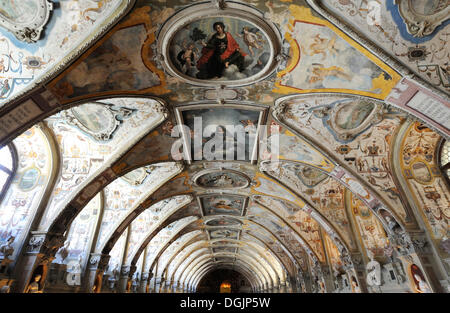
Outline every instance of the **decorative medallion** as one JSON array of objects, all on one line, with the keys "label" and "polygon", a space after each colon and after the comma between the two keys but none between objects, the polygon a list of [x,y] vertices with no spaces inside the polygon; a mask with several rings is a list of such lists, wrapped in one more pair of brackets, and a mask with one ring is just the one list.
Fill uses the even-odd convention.
[{"label": "decorative medallion", "polygon": [[130,184],[133,185],[138,186],[136,185],[141,185],[147,177],[151,172],[153,170],[152,167],[141,167],[126,174],[121,177],[124,180]]},{"label": "decorative medallion", "polygon": [[167,20],[158,35],[158,42],[157,53],[163,57],[162,65],[167,69],[170,74],[193,84],[209,86],[214,85],[245,85],[268,76],[278,66],[277,56],[281,50],[281,37],[275,26],[263,18],[260,12],[245,5],[227,1],[227,6],[221,9],[210,3],[205,3],[194,5],[180,11]]},{"label": "decorative medallion", "polygon": [[356,99],[354,100],[340,101],[334,105],[327,107],[323,107],[313,110],[314,114],[318,117],[322,118],[324,125],[328,127],[339,141],[346,142],[353,140],[358,135],[372,125],[377,123],[382,120],[381,107],[377,106],[372,102],[364,99]]},{"label": "decorative medallion", "polygon": [[213,219],[212,219],[206,222],[206,225],[209,226],[241,226],[242,224],[243,223],[239,220],[233,218],[225,217],[219,217],[221,218]]},{"label": "decorative medallion", "polygon": [[[305,96],[289,96],[283,99],[278,100],[276,104],[278,109],[274,111],[277,118],[283,120],[287,117],[296,120],[301,120],[310,116],[321,119],[323,124],[330,132],[336,140],[342,143],[348,143],[372,126],[380,122],[383,118],[387,111],[379,101],[365,97],[348,95],[344,96],[337,96],[330,93],[317,94],[313,97],[309,95]],[[341,153],[346,154],[345,145]]]},{"label": "decorative medallion", "polygon": [[414,179],[420,183],[427,183],[431,182],[432,178],[431,172],[430,171],[426,164],[422,162],[417,162],[413,164],[411,168],[413,172]]},{"label": "decorative medallion", "polygon": [[201,203],[204,211],[204,215],[235,215],[240,216],[242,213],[244,202],[245,196],[229,195],[209,195],[207,196],[201,196]]},{"label": "decorative medallion", "polygon": [[408,33],[409,33],[415,37],[424,37],[432,34],[436,28],[448,19],[450,15],[450,7],[447,0],[430,0],[426,1],[418,0],[414,1],[410,0],[396,0],[400,15],[406,25]]},{"label": "decorative medallion", "polygon": [[116,107],[106,104],[93,102],[95,103],[88,103],[74,107],[69,110],[63,112],[63,117],[67,118],[67,123],[71,124],[100,141],[106,141],[111,139],[114,133],[124,119],[130,117],[134,110],[123,107]]},{"label": "decorative medallion", "polygon": [[206,188],[225,188],[223,189],[232,188],[244,188],[248,186],[251,181],[245,176],[236,171],[226,170],[222,171],[204,172],[198,174],[194,179],[195,184],[201,187]]},{"label": "decorative medallion", "polygon": [[308,166],[296,164],[294,164],[292,170],[294,170],[296,176],[301,180],[304,185],[311,188],[317,185],[321,182],[328,177],[328,175],[322,171],[319,170],[315,168]]},{"label": "decorative medallion", "polygon": [[234,229],[229,229],[223,228],[225,229],[221,229],[215,230],[210,232],[210,235],[211,239],[224,238],[233,239],[237,239],[239,231]]},{"label": "decorative medallion", "polygon": [[30,43],[37,42],[40,38],[44,27],[47,23],[50,17],[50,13],[53,9],[53,4],[48,0],[25,0],[17,1],[7,0],[1,2],[0,11],[0,25],[14,34],[17,39]]},{"label": "decorative medallion", "polygon": [[38,183],[39,179],[41,176],[40,170],[39,169],[35,167],[31,167],[31,168],[26,169],[22,176],[21,177],[18,185],[21,190],[24,191],[28,191],[34,188]]}]

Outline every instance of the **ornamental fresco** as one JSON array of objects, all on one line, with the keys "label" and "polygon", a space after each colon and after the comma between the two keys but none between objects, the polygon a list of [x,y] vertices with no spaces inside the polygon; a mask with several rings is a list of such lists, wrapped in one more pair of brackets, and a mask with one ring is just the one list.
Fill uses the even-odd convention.
[{"label": "ornamental fresco", "polygon": [[[155,190],[158,186],[159,181],[156,179],[157,177],[163,180],[167,179],[176,173],[176,169],[171,167],[172,163],[163,163],[151,167],[150,173],[141,185],[131,185],[127,182],[118,178],[104,189],[105,203],[103,216],[96,246],[96,251],[103,248],[113,231],[118,227],[120,222],[129,214]],[[152,223],[155,221],[144,213],[143,223]]]},{"label": "ornamental fresco", "polygon": [[230,195],[230,196],[217,195],[213,196],[206,196],[201,198],[202,207],[205,215],[234,215],[238,216],[242,215],[242,213],[244,202],[244,197],[234,196]]},{"label": "ornamental fresco", "polygon": [[402,173],[415,200],[418,204],[420,208],[420,213],[423,217],[431,234],[433,239],[436,241],[441,253],[449,254],[448,249],[444,249],[444,243],[450,235],[449,221],[450,217],[450,201],[448,184],[445,180],[440,169],[434,152],[437,148],[441,137],[433,131],[419,123],[415,122],[409,127],[403,138],[401,161]]},{"label": "ornamental fresco", "polygon": [[[319,170],[309,167],[311,172],[315,172],[314,177],[319,177],[321,181],[313,183],[298,174],[308,167],[301,164],[283,162],[279,162],[279,171],[269,171],[268,173],[273,176],[284,182],[292,188],[306,200],[313,205],[316,210],[322,214],[331,225],[335,227],[338,232],[350,249],[356,249],[356,244],[353,239],[353,235],[346,211],[344,197],[346,188],[337,181],[325,175]],[[293,217],[296,211],[290,213]]]},{"label": "ornamental fresco", "polygon": [[213,172],[204,174],[195,179],[195,183],[200,186],[206,188],[243,188],[248,186],[249,182],[248,178],[236,172],[227,171],[227,172],[222,171]]},{"label": "ornamental fresco", "polygon": [[225,229],[210,230],[210,238],[213,239],[225,238],[230,239],[237,239],[239,231],[238,230],[223,228]]},{"label": "ornamental fresco", "polygon": [[[389,160],[389,156],[392,150],[393,133],[397,130],[404,119],[404,115],[390,111],[385,111],[378,105],[377,114],[370,115],[371,119],[366,119],[360,126],[359,133],[339,133],[322,120],[323,116],[320,112],[325,108],[353,105],[355,109],[360,105],[359,101],[350,102],[342,100],[343,96],[324,95],[316,98],[305,96],[287,100],[283,107],[283,121],[296,130],[300,130],[311,138],[322,142],[328,153],[349,166],[373,188],[381,194],[384,201],[391,204],[392,209],[402,220],[406,220],[406,212],[400,199],[400,195],[392,174],[392,170]],[[345,139],[345,144],[341,144],[336,140],[330,139],[330,132],[336,138]],[[329,120],[334,119],[338,110],[333,109]]]},{"label": "ornamental fresco", "polygon": [[51,149],[46,136],[41,127],[34,126],[15,139],[13,143],[17,151],[18,159],[18,165],[16,173],[9,188],[4,195],[0,207],[0,240],[3,244],[10,236],[14,236],[13,246],[15,249],[13,256],[15,258],[20,250],[18,249],[26,238],[33,217],[45,192],[50,180],[52,168],[52,162]]},{"label": "ornamental fresco", "polygon": [[[175,261],[173,258],[177,256],[175,253],[177,252],[191,240],[196,237],[200,235],[202,232],[198,230],[196,230],[183,235],[176,240],[174,242],[168,249],[164,251],[160,258],[159,269],[161,273],[164,270],[166,270],[168,274],[169,278],[170,276],[170,267]],[[170,260],[172,262],[169,264]]]},{"label": "ornamental fresco", "polygon": [[131,230],[126,258],[126,263],[130,264],[143,243],[150,234],[167,218],[176,211],[187,204],[193,199],[189,196],[178,196],[163,200],[148,208],[138,215],[131,223]]},{"label": "ornamental fresco", "polygon": [[85,268],[91,249],[91,245],[93,245],[93,239],[102,209],[102,204],[101,195],[100,193],[93,198],[74,220],[71,225],[67,238],[67,242],[69,242],[67,249],[69,253],[65,262],[66,263],[73,261],[79,262],[81,269]]},{"label": "ornamental fresco", "polygon": [[[446,72],[448,57],[448,50],[446,28],[449,22],[447,12],[445,20],[429,34],[422,34],[425,36],[413,36],[408,30],[405,21],[402,17],[399,8],[399,2],[403,6],[412,6],[417,13],[424,12],[428,14],[440,11],[445,7],[445,1],[400,1],[388,0],[381,2],[376,6],[369,7],[369,2],[365,0],[351,0],[345,1],[332,0],[323,2],[324,7],[330,12],[337,15],[341,19],[356,27],[361,34],[370,37],[375,43],[397,58],[416,74],[440,89],[449,93],[450,88],[449,78]],[[418,30],[432,27],[437,20],[432,18],[428,22],[426,15],[415,18],[418,25],[423,25]]]},{"label": "ornamental fresco", "polygon": [[[54,189],[45,215],[41,225],[46,226],[55,218],[62,208],[64,199],[71,196],[79,186],[90,179],[92,174],[107,163],[116,152],[130,146],[148,131],[148,127],[152,126],[163,118],[160,104],[151,99],[115,98],[104,102],[105,104],[97,102],[84,105],[85,111],[82,119],[78,120],[76,116],[71,113],[72,109],[48,118],[45,123],[52,129],[60,148],[62,159],[62,173]],[[80,129],[75,120],[86,125],[99,125],[98,117],[94,112],[98,111],[99,105],[106,106],[105,110],[112,108],[119,111],[126,108],[135,112],[131,116],[114,126],[114,130],[106,136],[94,137],[100,132],[89,133],[84,129]],[[137,138],[129,140],[128,134],[132,129],[137,132]],[[108,119],[103,119],[102,127],[107,124]],[[112,118],[109,122],[113,124],[116,118]]]},{"label": "ornamental fresco", "polygon": [[[89,42],[90,38],[100,32],[100,25],[117,18],[126,5],[126,1],[112,0],[98,2],[88,1],[77,1],[71,0],[58,2],[58,6],[53,5],[52,16],[45,27],[45,36],[40,35],[36,25],[37,19],[44,17],[46,12],[35,9],[47,6],[50,2],[46,0],[24,0],[19,3],[10,0],[3,1],[0,15],[11,20],[12,29],[14,24],[24,31],[14,36],[9,30],[0,27],[0,81],[1,85],[0,98],[0,108],[4,105],[8,100],[20,94],[31,86],[31,84],[40,80],[48,73],[53,71],[67,58],[74,57],[74,52],[84,43]],[[27,33],[23,27],[28,26],[35,27],[34,32]],[[42,19],[41,24],[47,22]],[[24,42],[25,38],[31,42]],[[36,24],[31,25],[34,19]]]},{"label": "ornamental fresco", "polygon": [[205,223],[208,226],[239,226],[243,223],[242,222],[236,219],[229,218],[225,217],[223,217],[216,219],[212,219]]},{"label": "ornamental fresco", "polygon": [[353,218],[356,223],[356,230],[365,248],[365,251],[371,251],[376,256],[385,256],[385,250],[389,242],[387,235],[381,223],[378,219],[362,201],[350,194],[350,202]]},{"label": "ornamental fresco", "polygon": [[145,262],[147,269],[156,264],[156,262],[160,261],[155,259],[157,255],[168,242],[175,236],[187,225],[191,223],[197,219],[197,218],[193,216],[189,216],[180,219],[170,224],[158,232],[158,234],[152,238],[147,247],[147,253],[145,257]]},{"label": "ornamental fresco", "polygon": [[312,15],[310,9],[294,5],[290,5],[290,12],[296,19],[292,19],[290,32],[286,36],[290,44],[290,55],[293,60],[288,65],[286,69],[278,74],[279,79],[276,84],[280,91],[315,92],[319,91],[330,92],[336,91],[371,95],[382,99],[396,83],[400,77],[376,57],[365,52],[363,48],[354,42],[327,21],[323,20]]},{"label": "ornamental fresco", "polygon": [[64,77],[53,87],[54,93],[67,96],[69,98],[78,98],[93,92],[98,93],[113,90],[129,91],[134,90],[144,90],[161,84],[160,78],[151,70],[146,65],[142,58],[141,52],[141,48],[147,40],[148,34],[144,25],[138,25],[119,30],[101,46],[91,53],[89,57],[80,62]]},{"label": "ornamental fresco", "polygon": [[[448,167],[439,162],[445,140],[446,95],[448,84],[447,18],[437,18],[448,9],[438,0],[423,1],[307,0],[297,4],[286,0],[202,1],[176,0],[156,1],[72,0],[56,2],[42,36],[33,46],[0,29],[0,115],[1,147],[26,127],[45,117],[45,121],[14,139],[19,165],[8,190],[0,196],[0,290],[13,289],[36,276],[61,242],[68,250],[67,271],[73,274],[77,264],[98,276],[78,286],[69,286],[55,270],[66,268],[53,263],[45,290],[103,292],[196,292],[205,269],[234,267],[250,277],[252,291],[323,292],[448,292],[448,227]],[[170,135],[176,124],[189,126],[179,134],[184,153],[193,151],[194,130],[206,134],[208,125],[227,135],[227,125],[240,126],[245,132],[244,159],[216,161],[195,153],[187,162],[173,162],[183,152],[169,153],[176,139]],[[210,133],[196,143],[225,157],[238,144],[234,134],[212,145]],[[37,252],[43,257],[36,259],[37,270],[29,274],[18,266]],[[440,119],[427,126],[415,122],[425,111]],[[132,1],[133,5],[119,22],[113,18]],[[36,83],[36,89],[24,96],[23,101],[11,101]],[[16,19],[12,7],[2,6],[0,13]],[[379,268],[381,285],[369,284]],[[110,253],[109,267],[103,272],[105,256],[98,253]],[[410,16],[422,15],[419,21],[432,22],[411,24]],[[25,0],[24,7],[50,0]],[[262,138],[255,137],[266,124],[269,128]],[[71,10],[71,22],[67,24],[67,9]],[[195,130],[197,117],[204,123]],[[35,11],[23,15],[31,19]],[[126,273],[137,266],[133,275]]]},{"label": "ornamental fresco", "polygon": [[[285,236],[294,230],[302,237],[303,241],[308,243],[321,262],[324,262],[325,258],[320,231],[319,224],[307,213],[300,210],[293,212],[288,207],[283,201],[263,196],[261,196],[255,199],[256,204],[248,209],[247,215],[253,220],[262,222],[263,219],[270,221],[275,228],[280,237],[284,237]],[[280,216],[289,221],[289,223],[284,222],[281,218],[277,217]],[[264,209],[258,206],[262,204],[266,209]],[[269,209],[274,211],[275,214],[270,212]],[[268,225],[265,221],[264,225]]]},{"label": "ornamental fresco", "polygon": [[[191,160],[208,159],[204,151],[209,151],[214,154],[214,160],[226,160],[231,158],[249,161],[253,158],[253,152],[255,148],[255,140],[257,132],[257,127],[261,120],[261,110],[252,108],[251,110],[228,107],[230,108],[216,107],[215,108],[193,109],[184,109],[180,108],[182,117],[180,124],[185,125],[189,128],[189,137],[188,142],[191,146]],[[245,132],[245,141],[243,147],[238,146],[238,136],[237,131],[238,127]],[[201,140],[201,148],[194,149],[197,140]],[[194,137],[195,130],[199,134],[201,138]],[[216,144],[216,141],[221,141],[222,145]],[[229,128],[234,126],[234,130]]]},{"label": "ornamental fresco", "polygon": [[123,264],[123,255],[126,245],[126,240],[128,232],[127,228],[122,234],[115,244],[111,251],[109,252],[110,258],[108,265],[107,273],[108,273],[113,276],[118,280],[119,279],[119,275],[121,271],[121,267]]}]

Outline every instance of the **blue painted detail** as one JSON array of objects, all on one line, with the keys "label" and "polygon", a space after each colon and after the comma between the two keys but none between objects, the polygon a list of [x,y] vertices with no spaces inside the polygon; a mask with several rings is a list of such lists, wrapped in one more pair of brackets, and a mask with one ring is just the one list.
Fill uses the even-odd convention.
[{"label": "blue painted detail", "polygon": [[418,38],[413,36],[407,32],[407,28],[399,12],[398,6],[393,3],[393,0],[386,0],[386,7],[388,11],[390,11],[392,17],[398,27],[400,34],[402,38],[412,43],[417,44],[423,43],[428,41],[432,39],[436,33],[437,33],[447,25],[450,23],[450,19],[447,20],[435,29],[433,33],[427,36],[422,37]]},{"label": "blue painted detail", "polygon": [[57,19],[61,18],[62,12],[60,7],[59,0],[53,0],[53,9],[50,13],[50,17],[48,23],[44,26],[44,30],[41,34],[41,38],[35,43],[27,43],[23,41],[18,40],[13,34],[4,28],[0,27],[0,35],[9,39],[13,46],[17,48],[26,50],[28,52],[33,55],[37,52],[39,48],[44,47],[49,37],[48,35],[54,27]]}]

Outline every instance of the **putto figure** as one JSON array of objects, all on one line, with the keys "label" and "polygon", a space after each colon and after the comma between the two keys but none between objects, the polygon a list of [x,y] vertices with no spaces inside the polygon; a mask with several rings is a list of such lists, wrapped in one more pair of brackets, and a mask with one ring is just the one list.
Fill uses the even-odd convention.
[{"label": "putto figure", "polygon": [[211,37],[207,43],[202,41],[203,48],[201,52],[201,56],[197,63],[197,67],[199,71],[196,78],[203,79],[219,78],[223,76],[223,71],[232,65],[235,65],[241,73],[245,68],[244,61],[245,53],[242,53],[238,44],[229,32],[225,32],[225,25],[221,22],[217,22],[212,25],[216,32]]},{"label": "putto figure", "polygon": [[258,34],[259,29],[255,28],[251,28],[247,26],[243,28],[241,34],[237,33],[236,35],[241,38],[243,38],[244,41],[247,46],[252,57],[256,54],[254,52],[252,48],[252,47],[258,50],[262,49],[262,47],[259,43],[264,43],[262,36]]}]

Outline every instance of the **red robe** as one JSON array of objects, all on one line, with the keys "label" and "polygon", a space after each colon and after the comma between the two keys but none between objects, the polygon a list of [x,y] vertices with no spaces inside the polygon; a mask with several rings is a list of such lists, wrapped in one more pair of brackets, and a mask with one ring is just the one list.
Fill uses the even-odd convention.
[{"label": "red robe", "polygon": [[[227,47],[225,51],[220,55],[221,60],[223,61],[225,60],[233,54],[236,50],[240,48],[238,44],[234,39],[229,32],[225,32],[225,33],[227,37]],[[197,68],[200,69],[203,65],[207,63],[210,58],[213,54],[214,53],[214,49],[203,47],[202,51],[202,55],[201,57],[197,62]],[[242,56],[246,56],[246,54],[241,52],[240,52]]]}]

